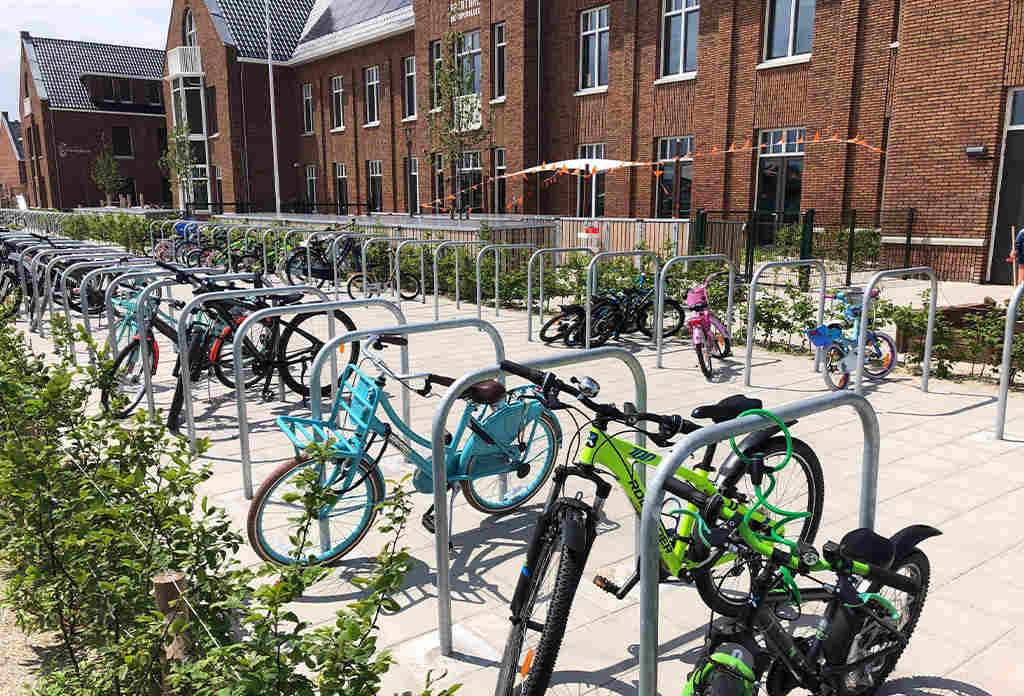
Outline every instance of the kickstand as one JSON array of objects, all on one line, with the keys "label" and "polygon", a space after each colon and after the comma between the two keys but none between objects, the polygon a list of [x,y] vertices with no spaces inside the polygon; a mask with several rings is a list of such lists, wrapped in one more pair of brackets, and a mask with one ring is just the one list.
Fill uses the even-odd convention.
[{"label": "kickstand", "polygon": [[[421,520],[422,524],[426,530],[432,534],[436,534],[435,507],[433,503],[424,514]],[[458,489],[455,485],[451,485],[452,492],[449,504],[449,512],[448,516],[449,526],[449,540],[448,545],[449,553],[454,555],[455,549],[450,537],[451,535],[451,523],[453,514],[454,502]]]}]

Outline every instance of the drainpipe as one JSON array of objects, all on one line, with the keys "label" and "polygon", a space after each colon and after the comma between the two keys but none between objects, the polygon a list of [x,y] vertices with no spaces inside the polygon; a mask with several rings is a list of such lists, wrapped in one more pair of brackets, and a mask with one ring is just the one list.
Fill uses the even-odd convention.
[{"label": "drainpipe", "polygon": [[[536,158],[537,162],[542,161],[541,151],[542,152],[541,140],[542,126],[542,110],[541,106],[542,90],[542,8],[543,0],[537,0],[537,114],[536,139],[537,145]],[[539,181],[539,174],[535,177],[535,181],[538,182],[536,200],[536,214],[540,216],[541,200]],[[525,204],[523,213],[525,213]]]}]

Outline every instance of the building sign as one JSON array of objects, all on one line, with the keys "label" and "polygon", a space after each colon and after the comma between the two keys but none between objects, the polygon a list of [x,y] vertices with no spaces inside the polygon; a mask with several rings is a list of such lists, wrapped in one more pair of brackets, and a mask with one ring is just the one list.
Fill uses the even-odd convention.
[{"label": "building sign", "polygon": [[89,148],[76,147],[70,146],[62,142],[58,143],[58,154],[60,158],[66,158],[70,155],[90,155],[94,152]]},{"label": "building sign", "polygon": [[451,0],[449,7],[450,25],[471,17],[479,16],[481,12],[481,0]]}]

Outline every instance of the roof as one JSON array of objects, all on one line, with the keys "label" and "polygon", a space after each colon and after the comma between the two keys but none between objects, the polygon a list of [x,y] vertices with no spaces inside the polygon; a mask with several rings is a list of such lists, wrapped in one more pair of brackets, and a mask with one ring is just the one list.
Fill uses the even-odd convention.
[{"label": "roof", "polygon": [[[145,48],[48,38],[33,37],[23,32],[25,43],[33,49],[39,70],[39,76],[33,71],[34,80],[41,80],[44,88],[39,90],[41,96],[46,95],[51,108],[58,108],[82,110],[100,110],[92,101],[83,77],[97,75],[152,80],[162,80],[165,51]],[[132,110],[140,110],[137,104]]]},{"label": "roof", "polygon": [[4,130],[7,134],[12,147],[18,160],[24,160],[23,142],[21,132],[21,125],[19,121],[9,121],[6,112],[0,116],[3,120]]},{"label": "roof", "polygon": [[[267,52],[265,13],[265,0],[206,0],[223,43],[237,47],[239,56],[265,60]],[[273,42],[273,56],[275,61],[288,61],[294,51],[313,8],[314,0],[270,0],[271,25]],[[355,5],[367,0],[353,0]],[[372,4],[377,0],[368,0]]]},{"label": "roof", "polygon": [[346,29],[386,14],[412,5],[412,0],[317,0],[298,44],[303,44]]}]

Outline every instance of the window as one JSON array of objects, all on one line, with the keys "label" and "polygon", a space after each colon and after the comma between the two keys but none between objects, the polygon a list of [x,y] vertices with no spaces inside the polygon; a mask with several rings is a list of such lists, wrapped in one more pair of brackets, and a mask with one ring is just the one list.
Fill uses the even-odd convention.
[{"label": "window", "polygon": [[306,195],[307,201],[310,205],[314,212],[317,200],[317,173],[315,165],[309,165],[305,167],[306,181]]},{"label": "window", "polygon": [[689,217],[691,204],[693,172],[692,157],[694,142],[694,136],[659,138],[657,145],[658,169],[661,173],[655,176],[656,193],[655,198],[655,217],[660,218]]},{"label": "window", "polygon": [[416,102],[416,67],[415,56],[409,56],[402,59],[403,73],[403,85],[402,89],[403,101],[403,118],[413,118],[417,115]]},{"label": "window", "polygon": [[605,6],[581,12],[580,57],[580,72],[579,87],[582,91],[608,85],[609,12],[609,7]]},{"label": "window", "polygon": [[[581,174],[577,179],[577,217],[604,217],[605,205],[605,174],[596,172],[588,175]],[[589,159],[603,159],[605,155],[605,144],[581,144],[578,150],[580,158]]]},{"label": "window", "polygon": [[348,197],[347,174],[346,164],[341,163],[334,163],[335,187],[335,196],[339,214],[344,215],[348,215]]},{"label": "window", "polygon": [[112,129],[112,150],[115,157],[130,158],[134,156],[131,132],[129,127],[114,126]]},{"label": "window", "polygon": [[507,172],[506,165],[506,151],[502,148],[497,148],[493,151],[494,169],[493,196],[493,212],[499,213],[506,212],[507,208],[506,203],[507,179],[503,178]]},{"label": "window", "polygon": [[494,25],[492,29],[493,44],[492,61],[493,99],[500,99],[506,97],[506,53],[507,45],[506,24],[502,22]]},{"label": "window", "polygon": [[[799,217],[804,165],[804,150],[805,128],[786,128],[760,132],[760,146],[757,187],[757,211],[781,214],[784,218],[778,221],[785,224]],[[759,234],[759,238],[764,238],[765,234]]]},{"label": "window", "polygon": [[1012,99],[1010,127],[1024,127],[1024,90],[1018,90],[1013,95]]},{"label": "window", "polygon": [[147,83],[147,99],[150,105],[162,105],[162,84],[159,82],[151,81]]},{"label": "window", "polygon": [[662,76],[678,75],[695,72],[697,68],[698,29],[699,21],[699,0],[663,0],[664,6],[662,52]]},{"label": "window", "polygon": [[186,8],[183,18],[182,31],[183,45],[188,46],[197,46],[197,32],[193,14],[191,10]]},{"label": "window", "polygon": [[382,188],[382,161],[376,160],[374,161],[367,161],[368,189],[367,194],[368,212],[377,212],[382,211],[382,203],[383,199]]},{"label": "window", "polygon": [[344,117],[343,113],[344,95],[344,80],[342,76],[335,76],[331,78],[331,92],[332,96],[331,107],[331,126],[332,130],[344,129]]},{"label": "window", "polygon": [[815,9],[815,0],[768,0],[765,39],[765,59],[774,59],[810,53],[812,44]]},{"label": "window", "polygon": [[433,208],[433,212],[438,213],[443,212],[448,207],[445,198],[445,168],[443,155],[439,154],[433,154],[431,158],[432,175],[431,178],[431,193]]},{"label": "window", "polygon": [[212,134],[219,134],[219,125],[218,120],[216,86],[208,86],[205,90],[205,105],[207,117],[207,131]]},{"label": "window", "polygon": [[125,78],[117,78],[116,83],[117,91],[119,100],[124,103],[129,103],[133,101],[131,90],[130,81]]},{"label": "window", "polygon": [[108,102],[112,102],[116,101],[116,94],[115,79],[112,77],[106,77],[103,81],[104,92],[103,97],[104,101]]},{"label": "window", "polygon": [[439,108],[439,92],[438,75],[440,71],[442,62],[441,42],[437,40],[430,42],[429,46],[430,72],[431,92],[430,90],[430,109]]},{"label": "window", "polygon": [[419,206],[419,198],[418,189],[419,185],[418,166],[418,159],[414,158],[410,159],[406,158],[405,163],[407,175],[407,193],[408,211],[411,213],[417,213]]},{"label": "window", "polygon": [[302,88],[303,114],[303,133],[307,135],[313,133],[313,112],[312,89],[311,83],[303,83]]},{"label": "window", "polygon": [[456,41],[456,64],[458,68],[459,84],[459,95],[480,94],[481,90],[482,62],[479,29],[461,34]]},{"label": "window", "polygon": [[463,152],[459,161],[457,189],[459,198],[456,202],[460,209],[479,212],[483,210],[482,172],[480,152]]},{"label": "window", "polygon": [[380,74],[379,66],[372,66],[363,70],[364,76],[365,125],[378,125],[380,121],[379,106]]}]

